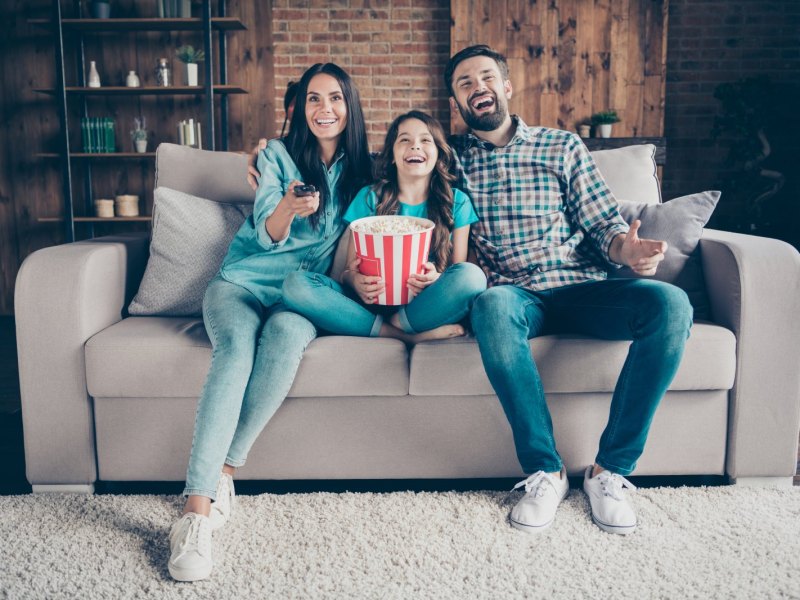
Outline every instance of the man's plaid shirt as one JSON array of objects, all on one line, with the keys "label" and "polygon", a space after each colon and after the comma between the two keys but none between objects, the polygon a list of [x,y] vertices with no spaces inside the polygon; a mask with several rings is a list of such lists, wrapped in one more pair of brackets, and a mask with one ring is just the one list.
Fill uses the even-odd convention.
[{"label": "man's plaid shirt", "polygon": [[606,268],[613,264],[608,255],[611,240],[630,229],[619,213],[617,202],[599,172],[587,149],[578,136],[569,132],[541,127],[528,127],[518,116],[512,116],[517,127],[515,135],[505,147],[496,147],[471,134],[451,137],[451,143],[460,161],[456,166],[458,178],[456,185],[470,195],[480,220],[472,226],[471,233],[479,264],[487,274],[490,286],[508,284],[531,290],[543,290],[586,281],[606,279]]}]

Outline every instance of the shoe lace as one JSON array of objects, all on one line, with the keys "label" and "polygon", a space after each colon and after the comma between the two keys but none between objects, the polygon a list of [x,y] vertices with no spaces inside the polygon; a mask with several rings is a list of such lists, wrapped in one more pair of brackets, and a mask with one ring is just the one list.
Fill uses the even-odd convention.
[{"label": "shoe lace", "polygon": [[603,471],[599,476],[603,494],[617,500],[624,500],[623,488],[627,488],[631,490],[637,490],[636,486],[619,474]]},{"label": "shoe lace", "polygon": [[519,482],[513,487],[511,491],[516,490],[524,486],[525,492],[533,494],[534,497],[541,497],[544,493],[545,484],[553,487],[552,481],[544,471],[538,471],[525,479]]},{"label": "shoe lace", "polygon": [[200,554],[207,555],[210,549],[209,546],[209,540],[207,536],[201,536],[200,534],[202,523],[201,517],[193,517],[188,520],[188,529],[186,535],[183,539],[183,542],[180,546],[181,551],[185,552],[185,551],[193,546],[197,547]]}]

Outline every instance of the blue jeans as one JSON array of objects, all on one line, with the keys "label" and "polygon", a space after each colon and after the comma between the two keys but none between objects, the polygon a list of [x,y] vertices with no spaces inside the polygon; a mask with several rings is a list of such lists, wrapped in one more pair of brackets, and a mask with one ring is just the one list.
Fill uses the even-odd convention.
[{"label": "blue jeans", "polygon": [[[319,328],[334,334],[360,336],[378,336],[383,322],[383,314],[374,312],[360,301],[352,290],[347,289],[331,278],[318,273],[296,271],[289,274],[284,281],[282,290],[284,302],[287,308],[305,316]],[[397,310],[402,330],[411,334],[429,330],[445,324],[456,323],[468,314],[474,299],[486,289],[486,278],[482,270],[474,264],[463,262],[448,267],[434,283],[427,287],[407,305],[401,307]]]},{"label": "blue jeans", "polygon": [[610,340],[633,340],[613,394],[608,423],[601,437],[596,461],[601,467],[622,475],[631,474],[643,450],[653,415],[678,369],[692,322],[692,308],[685,293],[679,288],[659,281],[642,279],[612,279],[589,282],[542,291],[532,292],[511,286],[498,286],[489,289],[475,300],[471,318],[486,373],[501,403],[512,428],[518,459],[525,472],[557,472],[563,467],[553,436],[553,428],[539,373],[531,354],[528,340],[538,335],[558,332],[583,334]]},{"label": "blue jeans", "polygon": [[282,303],[264,307],[251,292],[218,276],[208,285],[203,302],[203,317],[212,346],[211,365],[198,403],[193,441],[187,474],[184,495],[201,495],[214,499],[218,480],[224,463],[237,467],[242,466],[252,445],[261,431],[283,402],[290,389],[305,348],[317,336],[314,326],[302,316],[286,311]]}]

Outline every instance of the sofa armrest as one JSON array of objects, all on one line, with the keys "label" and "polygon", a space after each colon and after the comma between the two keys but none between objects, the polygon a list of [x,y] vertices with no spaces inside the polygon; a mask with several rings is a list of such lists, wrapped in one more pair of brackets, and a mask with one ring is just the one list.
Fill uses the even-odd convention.
[{"label": "sofa armrest", "polygon": [[789,244],[773,239],[706,229],[700,242],[704,273],[714,321],[734,332],[737,339],[737,359],[735,383],[730,395],[726,471],[730,477],[790,477],[795,474],[800,426],[800,301],[800,254]]},{"label": "sofa armrest", "polygon": [[84,343],[93,335],[123,318],[128,302],[138,286],[147,260],[148,239],[146,234],[108,237],[42,249],[30,254],[20,267],[15,288],[15,314],[27,478],[33,486],[62,485],[90,485],[97,479],[92,406],[87,392],[84,352]]}]

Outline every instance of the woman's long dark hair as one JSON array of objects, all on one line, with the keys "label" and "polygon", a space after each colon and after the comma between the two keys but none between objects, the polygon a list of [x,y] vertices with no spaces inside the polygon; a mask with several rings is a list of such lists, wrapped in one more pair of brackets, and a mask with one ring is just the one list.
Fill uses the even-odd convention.
[{"label": "woman's long dark hair", "polygon": [[296,101],[289,132],[285,140],[287,150],[300,171],[304,183],[313,185],[320,191],[320,202],[319,209],[308,217],[312,226],[316,229],[321,214],[331,197],[331,192],[328,188],[325,167],[321,162],[318,141],[308,127],[305,111],[309,83],[314,76],[321,73],[328,74],[337,80],[342,90],[347,111],[345,128],[339,141],[338,150],[344,151],[343,170],[339,180],[343,209],[347,207],[357,192],[364,186],[372,182],[372,167],[368,149],[366,129],[358,91],[348,74],[338,66],[332,63],[318,63],[306,70],[296,88]]},{"label": "woman's long dark hair", "polygon": [[454,202],[453,191],[450,184],[455,178],[450,172],[450,167],[453,160],[453,153],[447,142],[443,128],[438,121],[424,112],[413,110],[396,118],[389,127],[382,152],[378,158],[377,171],[379,180],[375,187],[378,200],[377,215],[390,215],[397,214],[399,207],[399,189],[396,165],[394,161],[393,146],[397,139],[400,125],[406,120],[415,119],[423,122],[430,132],[438,151],[438,158],[431,177],[427,202],[427,217],[435,223],[431,243],[432,261],[440,273],[448,266],[452,249],[451,234],[454,226],[453,211]]}]

